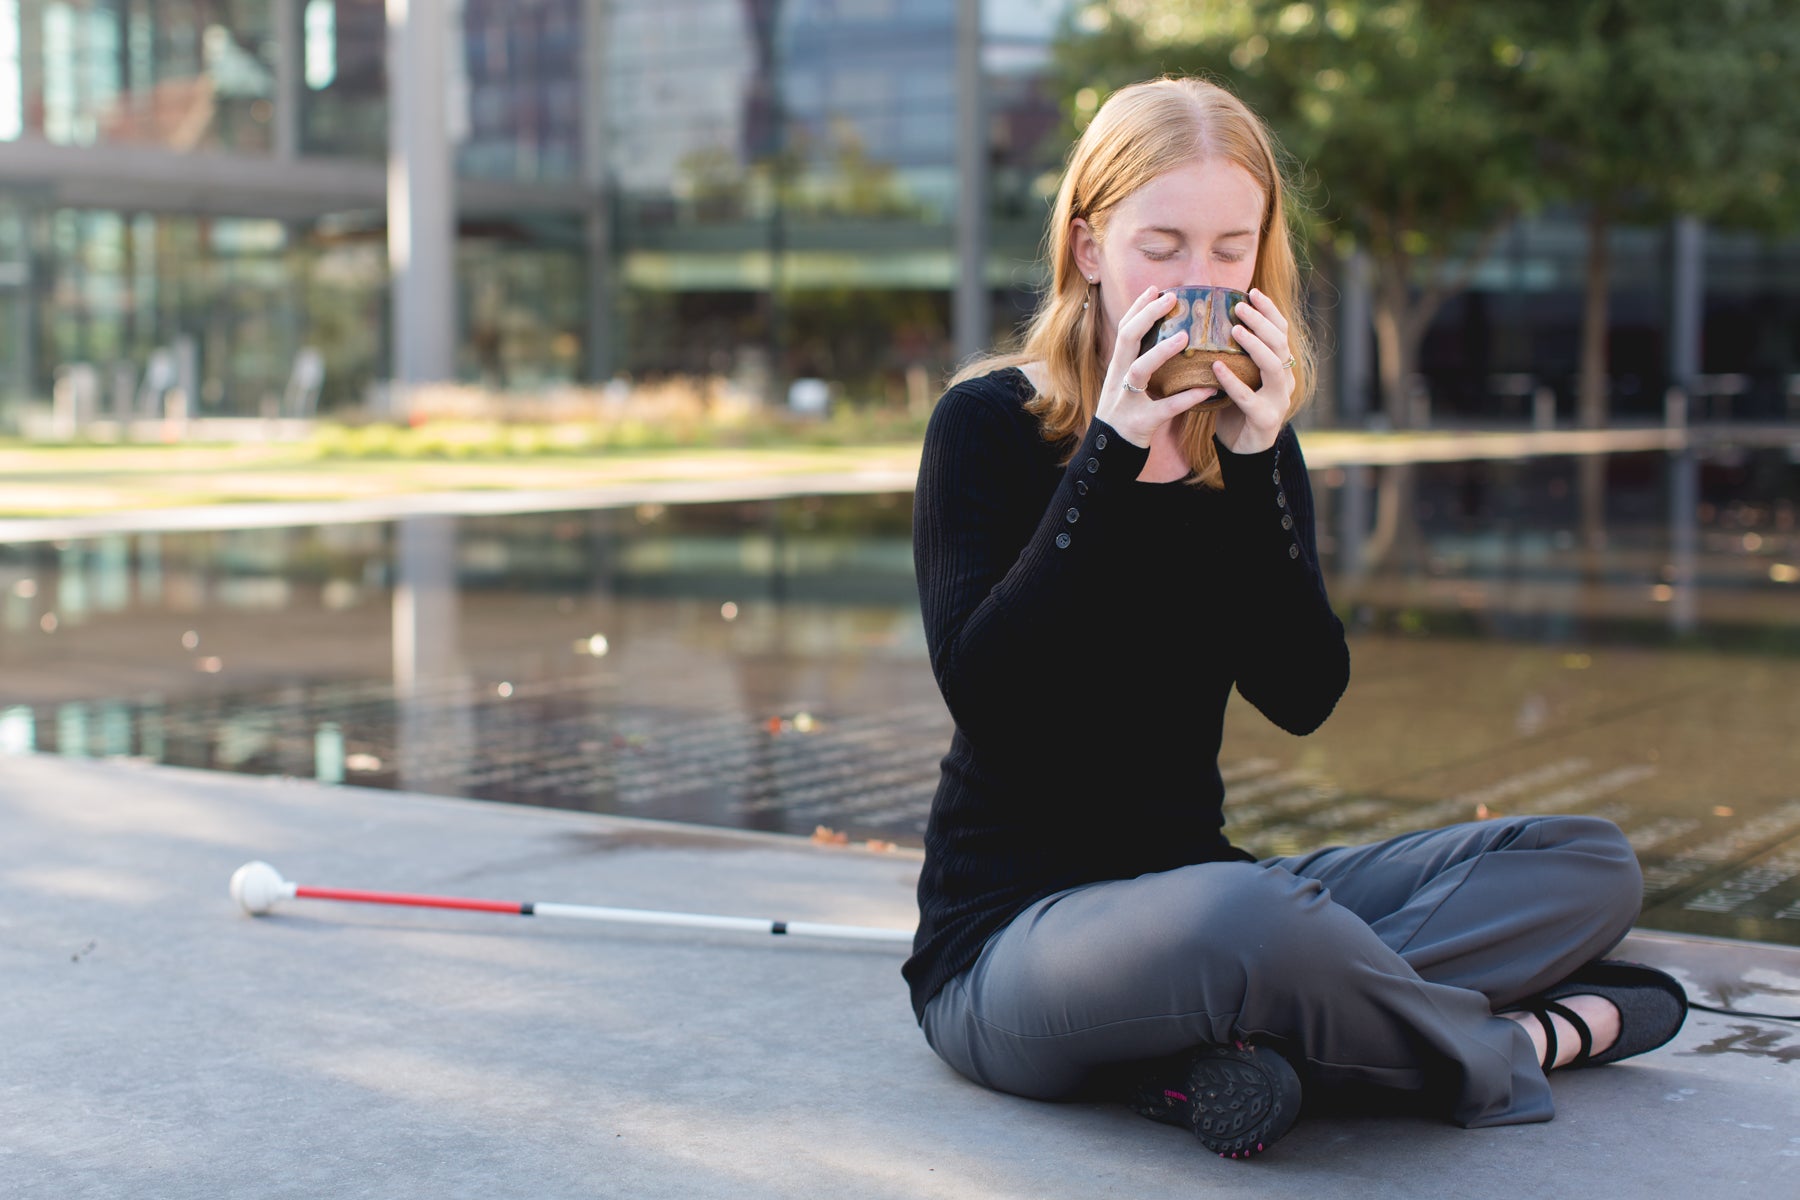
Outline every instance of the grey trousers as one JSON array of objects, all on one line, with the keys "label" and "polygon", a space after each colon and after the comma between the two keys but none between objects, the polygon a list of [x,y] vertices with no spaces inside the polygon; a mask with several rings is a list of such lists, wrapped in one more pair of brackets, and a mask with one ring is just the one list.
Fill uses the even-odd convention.
[{"label": "grey trousers", "polygon": [[1210,1043],[1264,1039],[1292,1053],[1307,1080],[1442,1092],[1454,1121],[1472,1127],[1550,1120],[1554,1112],[1544,1074],[1523,1027],[1493,1012],[1548,987],[1617,944],[1639,914],[1643,888],[1637,858],[1616,825],[1596,818],[1555,816],[1489,820],[1253,863],[1214,863],[1072,888],[1034,903],[988,941],[976,962],[951,980],[925,1008],[923,1028],[930,1046],[954,1069],[986,1086],[1039,1099],[1077,1094],[1102,1069]]}]

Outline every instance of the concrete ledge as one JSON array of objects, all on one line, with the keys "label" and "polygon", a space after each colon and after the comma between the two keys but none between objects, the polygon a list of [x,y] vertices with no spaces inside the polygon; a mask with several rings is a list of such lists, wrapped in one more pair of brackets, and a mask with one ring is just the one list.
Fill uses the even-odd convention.
[{"label": "concrete ledge", "polygon": [[[1103,1105],[1035,1103],[989,1093],[951,1074],[925,1048],[905,1002],[899,946],[801,941],[298,901],[261,920],[239,914],[225,893],[233,868],[262,857],[301,883],[659,908],[902,927],[912,924],[917,858],[649,822],[140,766],[26,757],[0,759],[0,968],[9,984],[0,1013],[0,1192],[25,1197],[1065,1197],[1183,1195],[1567,1196],[1586,1192],[1790,1197],[1800,1154],[1800,1033],[1791,1025],[1696,1013],[1674,1046],[1633,1063],[1558,1077],[1559,1119],[1546,1125],[1471,1132],[1407,1113],[1324,1111],[1310,1115],[1273,1153],[1248,1165],[1210,1158],[1186,1135]],[[1639,934],[1627,951],[1678,970],[1699,998],[1788,1012],[1800,996],[1800,952]]]}]

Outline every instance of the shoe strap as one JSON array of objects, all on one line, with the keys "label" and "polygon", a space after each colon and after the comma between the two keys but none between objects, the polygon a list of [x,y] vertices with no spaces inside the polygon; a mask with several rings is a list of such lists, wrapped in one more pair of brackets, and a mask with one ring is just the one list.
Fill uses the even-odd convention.
[{"label": "shoe strap", "polygon": [[[1541,1009],[1564,1018],[1575,1031],[1580,1043],[1579,1051],[1567,1066],[1577,1066],[1587,1061],[1591,1056],[1593,1043],[1591,1031],[1584,1021],[1575,1011],[1553,1000],[1540,1000]],[[1540,1012],[1539,1019],[1548,1029],[1552,1023]],[[1550,1047],[1555,1048],[1555,1037],[1552,1033],[1548,1040]],[[1554,1062],[1554,1050],[1549,1061]]]},{"label": "shoe strap", "polygon": [[1536,1018],[1545,1034],[1545,1048],[1542,1060],[1540,1065],[1546,1074],[1551,1070],[1558,1055],[1559,1046],[1558,1039],[1554,1026],[1546,1010],[1552,1002],[1538,1002],[1522,1006],[1523,1011]]}]

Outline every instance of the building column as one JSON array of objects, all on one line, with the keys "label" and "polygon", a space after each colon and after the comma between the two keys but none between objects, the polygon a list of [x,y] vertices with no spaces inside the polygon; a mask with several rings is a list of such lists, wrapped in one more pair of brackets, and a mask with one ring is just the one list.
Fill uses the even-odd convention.
[{"label": "building column", "polygon": [[17,7],[21,127],[21,140],[41,139],[44,134],[42,4],[27,2]]},{"label": "building column", "polygon": [[275,32],[274,105],[274,154],[277,159],[290,161],[298,156],[300,137],[300,107],[302,99],[302,57],[305,36],[301,12],[302,0],[273,0],[271,17]]},{"label": "building column", "polygon": [[392,374],[397,412],[403,413],[413,387],[454,379],[455,275],[454,179],[446,127],[446,56],[450,41],[446,8],[432,0],[387,0],[389,88],[389,141],[387,195],[388,242],[392,304]]},{"label": "building column", "polygon": [[604,382],[616,372],[614,337],[616,296],[613,271],[607,170],[606,51],[607,0],[582,0],[581,15],[582,62],[580,74],[582,93],[581,178],[586,197],[584,223],[586,246],[586,281],[585,376],[589,382]]},{"label": "building column", "polygon": [[955,238],[957,269],[952,321],[955,356],[960,361],[988,348],[991,341],[991,305],[986,278],[989,202],[989,138],[983,82],[981,0],[958,0],[956,28],[956,93],[957,115],[956,154],[958,197]]},{"label": "building column", "polygon": [[1697,217],[1681,216],[1673,222],[1670,235],[1671,302],[1668,369],[1671,384],[1692,394],[1696,377],[1701,373],[1704,314],[1704,275],[1705,227]]},{"label": "building column", "polygon": [[31,200],[17,194],[0,199],[0,229],[15,246],[15,257],[0,263],[0,337],[8,340],[15,370],[0,379],[0,429],[17,433],[27,407],[42,396],[37,375],[41,327],[41,315],[36,293],[38,268],[36,248],[44,243],[39,234],[40,214]]}]

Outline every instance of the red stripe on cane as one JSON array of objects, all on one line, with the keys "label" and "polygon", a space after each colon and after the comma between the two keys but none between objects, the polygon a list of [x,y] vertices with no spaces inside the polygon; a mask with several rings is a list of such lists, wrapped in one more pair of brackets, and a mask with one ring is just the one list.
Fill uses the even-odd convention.
[{"label": "red stripe on cane", "polygon": [[295,889],[296,897],[332,900],[506,913],[516,915],[529,915],[528,905],[516,902],[369,891],[300,886]]}]

